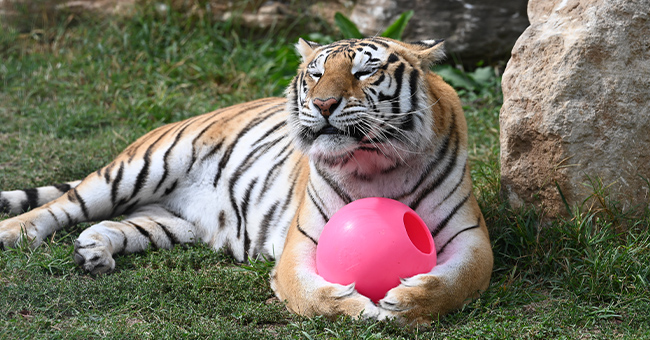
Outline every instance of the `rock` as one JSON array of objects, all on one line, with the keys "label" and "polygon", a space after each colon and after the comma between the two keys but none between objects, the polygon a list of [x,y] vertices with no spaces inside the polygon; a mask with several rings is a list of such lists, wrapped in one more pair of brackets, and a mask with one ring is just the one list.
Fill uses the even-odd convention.
[{"label": "rock", "polygon": [[235,14],[231,11],[226,11],[220,16],[220,20],[224,21],[229,19],[234,15],[239,15],[241,19],[241,23],[245,26],[267,29],[279,24],[285,25],[296,17],[298,15],[286,5],[278,2],[268,2],[261,5],[257,10],[241,12],[240,9],[236,9]]},{"label": "rock", "polygon": [[504,102],[500,113],[501,175],[502,194],[516,207],[531,203],[544,208],[552,215],[566,212],[559,188],[570,206],[580,204],[594,193],[593,184],[600,180],[610,193],[610,198],[620,201],[620,207],[624,210],[648,203],[650,171],[650,38],[650,0],[531,0],[528,6],[528,13],[531,24],[516,42],[502,79]]},{"label": "rock", "polygon": [[478,61],[492,62],[500,60],[507,60],[515,41],[529,24],[526,15],[526,0],[373,0],[357,0],[350,19],[358,25],[362,33],[369,35],[380,33],[404,12],[411,9],[415,12],[404,33],[404,40],[439,39],[445,39],[445,49],[459,61],[468,66],[474,67]]}]

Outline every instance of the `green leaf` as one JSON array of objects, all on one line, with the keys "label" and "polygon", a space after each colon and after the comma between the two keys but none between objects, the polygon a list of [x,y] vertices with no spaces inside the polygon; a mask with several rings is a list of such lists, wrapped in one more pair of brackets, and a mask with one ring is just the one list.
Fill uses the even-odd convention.
[{"label": "green leaf", "polygon": [[482,86],[486,86],[493,82],[496,76],[495,77],[495,72],[493,68],[488,66],[486,67],[480,67],[471,73],[472,78],[479,84]]},{"label": "green leaf", "polygon": [[449,65],[439,65],[432,70],[439,75],[447,82],[455,88],[463,88],[467,90],[472,91],[476,90],[479,86],[473,78],[460,70],[453,67]]},{"label": "green leaf", "polygon": [[360,32],[355,24],[348,18],[341,13],[337,11],[334,18],[335,19],[335,23],[338,27],[342,33],[345,39],[360,39],[364,37]]},{"label": "green leaf", "polygon": [[558,191],[564,204],[566,210],[570,217],[572,214],[572,212],[570,207],[559,185],[557,181],[555,181],[555,184]]},{"label": "green leaf", "polygon": [[390,38],[397,40],[401,40],[402,35],[405,28],[412,16],[413,16],[414,12],[413,10],[409,10],[409,11],[402,13],[399,18],[388,27],[380,36]]},{"label": "green leaf", "polygon": [[310,41],[316,42],[322,45],[326,45],[331,43],[335,41],[336,40],[332,36],[323,34],[319,32],[313,32],[301,37],[304,39]]}]

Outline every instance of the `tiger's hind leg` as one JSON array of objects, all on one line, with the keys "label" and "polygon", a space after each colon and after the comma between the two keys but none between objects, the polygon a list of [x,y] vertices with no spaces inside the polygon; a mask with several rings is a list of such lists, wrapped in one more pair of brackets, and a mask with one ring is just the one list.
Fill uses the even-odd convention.
[{"label": "tiger's hind leg", "polygon": [[[51,206],[50,202],[58,199],[77,187],[82,181],[74,181],[57,185],[22,190],[6,191],[0,191],[0,214],[5,213],[13,216],[27,212],[28,215],[10,218],[0,222],[0,251],[7,247],[14,247],[25,239],[30,241],[33,246],[40,244],[45,237],[64,226],[74,217],[62,207]],[[28,211],[33,208],[34,212]],[[47,205],[48,207],[38,208]]]},{"label": "tiger's hind leg", "polygon": [[31,209],[41,206],[58,198],[79,185],[82,182],[79,180],[60,184],[22,190],[4,191],[0,191],[0,213],[5,213],[12,216],[21,214]]},{"label": "tiger's hind leg", "polygon": [[93,274],[107,273],[115,269],[113,255],[133,253],[143,251],[150,247],[155,248],[170,249],[176,244],[193,243],[197,241],[196,230],[193,224],[175,215],[160,205],[147,205],[138,209],[121,221],[104,221],[90,227],[83,231],[75,242],[74,261],[85,270]]},{"label": "tiger's hind leg", "polygon": [[[183,126],[187,127],[195,120],[191,120],[167,125],[148,133],[130,146],[111,163],[89,175],[76,186],[56,199],[21,215],[0,221],[0,248],[14,247],[21,242],[29,242],[31,246],[36,247],[49,235],[60,229],[83,222],[100,221],[113,218],[147,205],[159,202],[163,197],[171,195],[179,185],[181,175],[187,175],[187,169],[193,164],[191,154],[185,152],[193,138],[182,139],[177,132]],[[6,200],[10,210],[14,211],[12,202],[19,202],[17,198]],[[9,197],[3,193],[1,199]],[[156,139],[152,144],[151,139]]]}]

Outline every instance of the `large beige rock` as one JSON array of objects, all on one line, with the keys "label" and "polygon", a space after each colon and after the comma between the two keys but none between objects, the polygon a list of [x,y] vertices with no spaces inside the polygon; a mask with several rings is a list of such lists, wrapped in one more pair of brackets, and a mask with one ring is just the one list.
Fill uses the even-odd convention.
[{"label": "large beige rock", "polygon": [[500,116],[501,132],[501,169],[503,193],[515,207],[528,203],[544,206],[551,215],[566,211],[557,187],[558,185],[570,205],[579,204],[593,193],[588,178],[601,180],[617,200],[621,200],[623,209],[647,203],[649,194],[650,160],[650,0],[531,0],[527,8],[531,24],[515,44],[502,80],[504,101]]}]

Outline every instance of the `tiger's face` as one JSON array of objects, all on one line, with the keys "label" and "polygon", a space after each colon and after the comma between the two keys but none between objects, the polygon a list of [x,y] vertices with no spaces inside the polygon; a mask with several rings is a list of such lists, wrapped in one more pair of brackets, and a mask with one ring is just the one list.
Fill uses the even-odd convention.
[{"label": "tiger's face", "polygon": [[433,117],[431,108],[435,100],[430,97],[425,79],[429,64],[442,56],[440,41],[426,41],[408,44],[385,38],[370,38],[358,40],[345,40],[322,46],[301,39],[296,47],[304,59],[300,69],[287,91],[290,112],[289,123],[295,144],[314,161],[321,165],[367,176],[393,168],[408,162],[430,144],[433,134]]}]

